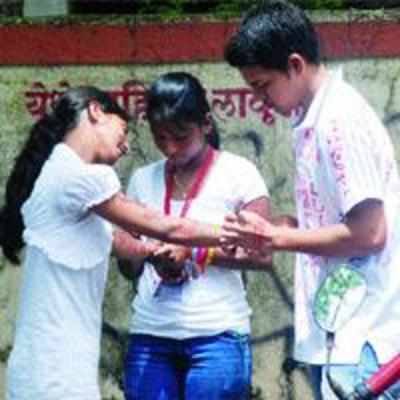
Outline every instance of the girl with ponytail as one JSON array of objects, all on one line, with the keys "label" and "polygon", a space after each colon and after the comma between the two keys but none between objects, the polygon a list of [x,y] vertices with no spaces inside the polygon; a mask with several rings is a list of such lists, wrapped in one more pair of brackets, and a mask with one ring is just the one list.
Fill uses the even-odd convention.
[{"label": "girl with ponytail", "polygon": [[[26,142],[17,158],[7,183],[5,202],[0,214],[0,242],[4,255],[13,263],[19,263],[19,251],[26,244],[19,305],[14,344],[7,366],[7,400],[101,400],[97,380],[101,326],[101,310],[109,259],[112,248],[119,257],[125,258],[135,255],[150,256],[162,251],[156,243],[143,244],[133,237],[141,233],[164,241],[192,245],[214,245],[219,243],[219,230],[213,226],[179,218],[168,217],[126,199],[120,192],[120,182],[111,166],[128,151],[127,130],[128,116],[108,94],[94,87],[77,87],[69,90],[60,97],[52,111],[34,125]],[[112,224],[119,225],[123,230],[112,232]]]},{"label": "girl with ponytail", "polygon": [[81,112],[88,106],[90,101],[97,101],[107,113],[114,113],[127,122],[128,117],[123,110],[116,105],[106,94],[92,87],[82,87],[71,90],[61,97],[57,105],[51,113],[45,115],[37,122],[33,126],[26,142],[17,158],[6,185],[6,192],[5,205],[1,211],[0,227],[1,231],[0,239],[4,255],[15,264],[19,263],[18,254],[23,246],[22,234],[24,227],[21,212],[21,206],[29,196],[44,164],[55,146],[63,140],[66,134],[77,126]]}]

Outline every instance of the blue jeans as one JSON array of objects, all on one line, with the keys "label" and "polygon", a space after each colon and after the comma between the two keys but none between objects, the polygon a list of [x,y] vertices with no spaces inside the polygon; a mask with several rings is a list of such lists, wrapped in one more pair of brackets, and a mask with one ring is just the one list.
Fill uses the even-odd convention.
[{"label": "blue jeans", "polygon": [[[354,390],[355,386],[370,377],[373,373],[377,371],[379,367],[374,349],[368,342],[363,346],[359,363],[354,365],[341,365],[333,364],[330,368],[330,374],[335,381],[340,384],[346,393],[349,394]],[[310,368],[311,376],[311,381],[314,391],[316,400],[324,399],[325,400],[336,400],[336,397],[330,388],[326,378],[326,366],[313,366]],[[377,399],[381,400],[391,400],[400,399],[400,384],[396,384],[391,387],[382,395]]]},{"label": "blue jeans", "polygon": [[250,396],[250,392],[252,361],[249,335],[240,335],[230,331],[214,336],[180,340],[171,339],[138,334],[132,335],[125,361],[125,369],[124,390],[126,400],[247,400]]}]

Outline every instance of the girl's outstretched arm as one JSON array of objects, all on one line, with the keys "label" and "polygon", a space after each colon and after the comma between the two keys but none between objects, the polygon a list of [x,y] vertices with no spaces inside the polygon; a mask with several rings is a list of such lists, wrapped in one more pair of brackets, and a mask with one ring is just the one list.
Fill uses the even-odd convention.
[{"label": "girl's outstretched arm", "polygon": [[197,221],[164,215],[160,212],[145,207],[131,200],[129,200],[121,193],[119,193],[100,204],[92,208],[94,212],[116,225],[129,232],[133,232],[155,238],[163,241],[191,246],[214,246],[220,244],[220,230],[218,226],[197,222]]}]

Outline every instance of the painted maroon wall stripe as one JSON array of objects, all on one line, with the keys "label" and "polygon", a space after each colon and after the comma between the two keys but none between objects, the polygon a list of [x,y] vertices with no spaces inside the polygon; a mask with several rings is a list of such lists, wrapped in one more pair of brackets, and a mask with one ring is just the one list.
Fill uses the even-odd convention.
[{"label": "painted maroon wall stripe", "polygon": [[[10,25],[0,26],[0,65],[112,64],[159,63],[217,61],[222,60],[223,46],[236,24],[219,22],[196,22],[192,23],[119,25],[49,25],[45,26],[31,25]],[[353,22],[351,23],[321,23],[316,25],[321,36],[324,52],[328,59],[335,59],[361,57],[400,57],[400,24],[393,22]]]}]

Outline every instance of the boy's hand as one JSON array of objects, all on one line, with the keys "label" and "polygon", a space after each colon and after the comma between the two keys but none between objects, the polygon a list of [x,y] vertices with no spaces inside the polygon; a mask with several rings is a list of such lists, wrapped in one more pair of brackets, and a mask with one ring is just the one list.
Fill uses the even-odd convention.
[{"label": "boy's hand", "polygon": [[246,249],[251,249],[263,252],[267,252],[272,250],[272,242],[276,228],[276,227],[260,216],[252,212],[244,211],[240,211],[239,213],[227,215],[222,228],[222,239],[224,243],[240,246]]}]

